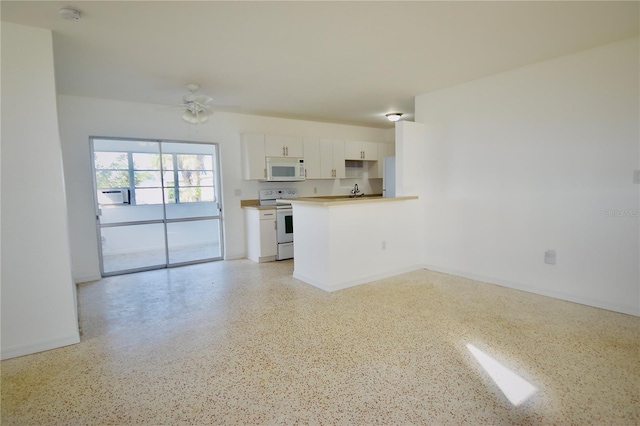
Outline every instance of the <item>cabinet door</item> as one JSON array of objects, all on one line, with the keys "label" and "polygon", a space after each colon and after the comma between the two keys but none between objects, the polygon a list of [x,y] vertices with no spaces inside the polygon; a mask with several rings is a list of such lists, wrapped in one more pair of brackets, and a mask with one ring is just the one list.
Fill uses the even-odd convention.
[{"label": "cabinet door", "polygon": [[320,139],[320,164],[321,172],[320,177],[323,179],[335,179],[334,172],[333,140],[329,139]]},{"label": "cabinet door", "polygon": [[305,179],[321,179],[321,162],[320,139],[316,138],[303,138],[303,144],[305,167]]},{"label": "cabinet door", "polygon": [[345,179],[345,148],[346,144],[345,141],[339,140],[333,140],[333,167],[335,170],[335,178]]},{"label": "cabinet door", "polygon": [[378,159],[378,143],[372,142],[362,142],[363,160],[373,161],[377,161]]},{"label": "cabinet door", "polygon": [[266,178],[265,151],[265,135],[261,134],[243,134],[241,144],[242,151],[243,173],[243,178],[249,180],[257,180]]},{"label": "cabinet door", "polygon": [[356,141],[344,141],[344,152],[345,154],[344,159],[349,160],[362,160],[362,142]]},{"label": "cabinet door", "polygon": [[287,136],[285,139],[285,156],[292,157],[296,157],[300,158],[304,157],[303,144],[303,137]]},{"label": "cabinet door", "polygon": [[286,137],[277,135],[269,135],[268,133],[265,137],[265,150],[266,156],[275,157],[282,157],[286,156]]},{"label": "cabinet door", "polygon": [[274,218],[264,219],[260,219],[260,258],[268,257],[277,255],[277,242],[276,227],[275,210],[274,212]]}]

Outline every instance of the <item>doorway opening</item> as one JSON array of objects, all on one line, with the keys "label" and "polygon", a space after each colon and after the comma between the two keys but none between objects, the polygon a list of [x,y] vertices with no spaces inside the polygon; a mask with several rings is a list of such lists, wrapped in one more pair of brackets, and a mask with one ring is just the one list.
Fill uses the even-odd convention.
[{"label": "doorway opening", "polygon": [[218,144],[152,140],[146,140],[93,137],[91,141],[94,186],[96,197],[96,217],[101,275],[106,276],[219,260],[223,259],[222,220],[219,153]]}]

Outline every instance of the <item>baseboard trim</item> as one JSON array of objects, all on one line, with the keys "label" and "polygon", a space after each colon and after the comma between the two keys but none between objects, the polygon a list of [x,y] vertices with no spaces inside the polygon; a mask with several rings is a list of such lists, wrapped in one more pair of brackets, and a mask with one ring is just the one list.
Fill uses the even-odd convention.
[{"label": "baseboard trim", "polygon": [[293,278],[294,278],[313,286],[328,292],[332,292],[342,290],[360,285],[365,284],[384,279],[421,269],[423,269],[423,267],[419,265],[415,265],[394,270],[386,273],[373,275],[358,279],[339,283],[334,285],[328,286],[315,280],[298,273],[294,269]]},{"label": "baseboard trim", "polygon": [[235,260],[246,259],[246,257],[245,253],[238,253],[234,254],[227,254],[224,256],[224,260]]},{"label": "baseboard trim", "polygon": [[422,266],[426,269],[447,274],[475,280],[504,287],[531,293],[580,304],[634,316],[640,316],[640,308],[635,308],[631,306],[625,306],[594,299],[581,297],[566,293],[543,289],[517,283],[500,279],[448,268],[444,268],[433,265],[426,264]]},{"label": "baseboard trim", "polygon": [[5,348],[3,347],[1,351],[0,358],[3,360],[23,356],[67,346],[80,343],[79,335],[73,335],[45,341],[37,342]]}]

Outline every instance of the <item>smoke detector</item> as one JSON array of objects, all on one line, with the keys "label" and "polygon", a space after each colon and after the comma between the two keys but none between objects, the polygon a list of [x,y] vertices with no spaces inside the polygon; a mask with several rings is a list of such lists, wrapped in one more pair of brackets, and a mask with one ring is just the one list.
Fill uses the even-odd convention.
[{"label": "smoke detector", "polygon": [[69,7],[64,7],[60,9],[59,9],[58,13],[62,18],[67,20],[76,21],[80,19],[82,15],[82,12],[76,9]]}]

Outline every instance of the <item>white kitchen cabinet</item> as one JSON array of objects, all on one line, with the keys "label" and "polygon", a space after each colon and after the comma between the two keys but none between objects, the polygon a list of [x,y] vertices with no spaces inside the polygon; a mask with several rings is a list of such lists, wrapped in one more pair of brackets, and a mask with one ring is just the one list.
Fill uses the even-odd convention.
[{"label": "white kitchen cabinet", "polygon": [[276,260],[277,250],[276,219],[276,209],[267,209],[245,208],[245,235],[247,258],[257,263],[267,262]]},{"label": "white kitchen cabinet", "polygon": [[321,179],[330,179],[345,178],[345,166],[344,145],[344,141],[340,140],[326,139],[320,139],[320,157]]},{"label": "white kitchen cabinet", "polygon": [[345,141],[345,160],[353,160],[378,161],[378,154],[377,152],[378,144],[374,142],[360,141]]},{"label": "white kitchen cabinet", "polygon": [[265,134],[244,133],[241,137],[241,145],[243,178],[249,180],[258,180],[266,178],[265,149]]},{"label": "white kitchen cabinet", "polygon": [[303,137],[271,135],[267,134],[265,137],[265,148],[266,156],[271,157],[304,157],[303,146]]},{"label": "white kitchen cabinet", "polygon": [[303,138],[303,147],[305,166],[305,179],[321,179],[321,163],[320,142],[320,138]]}]

